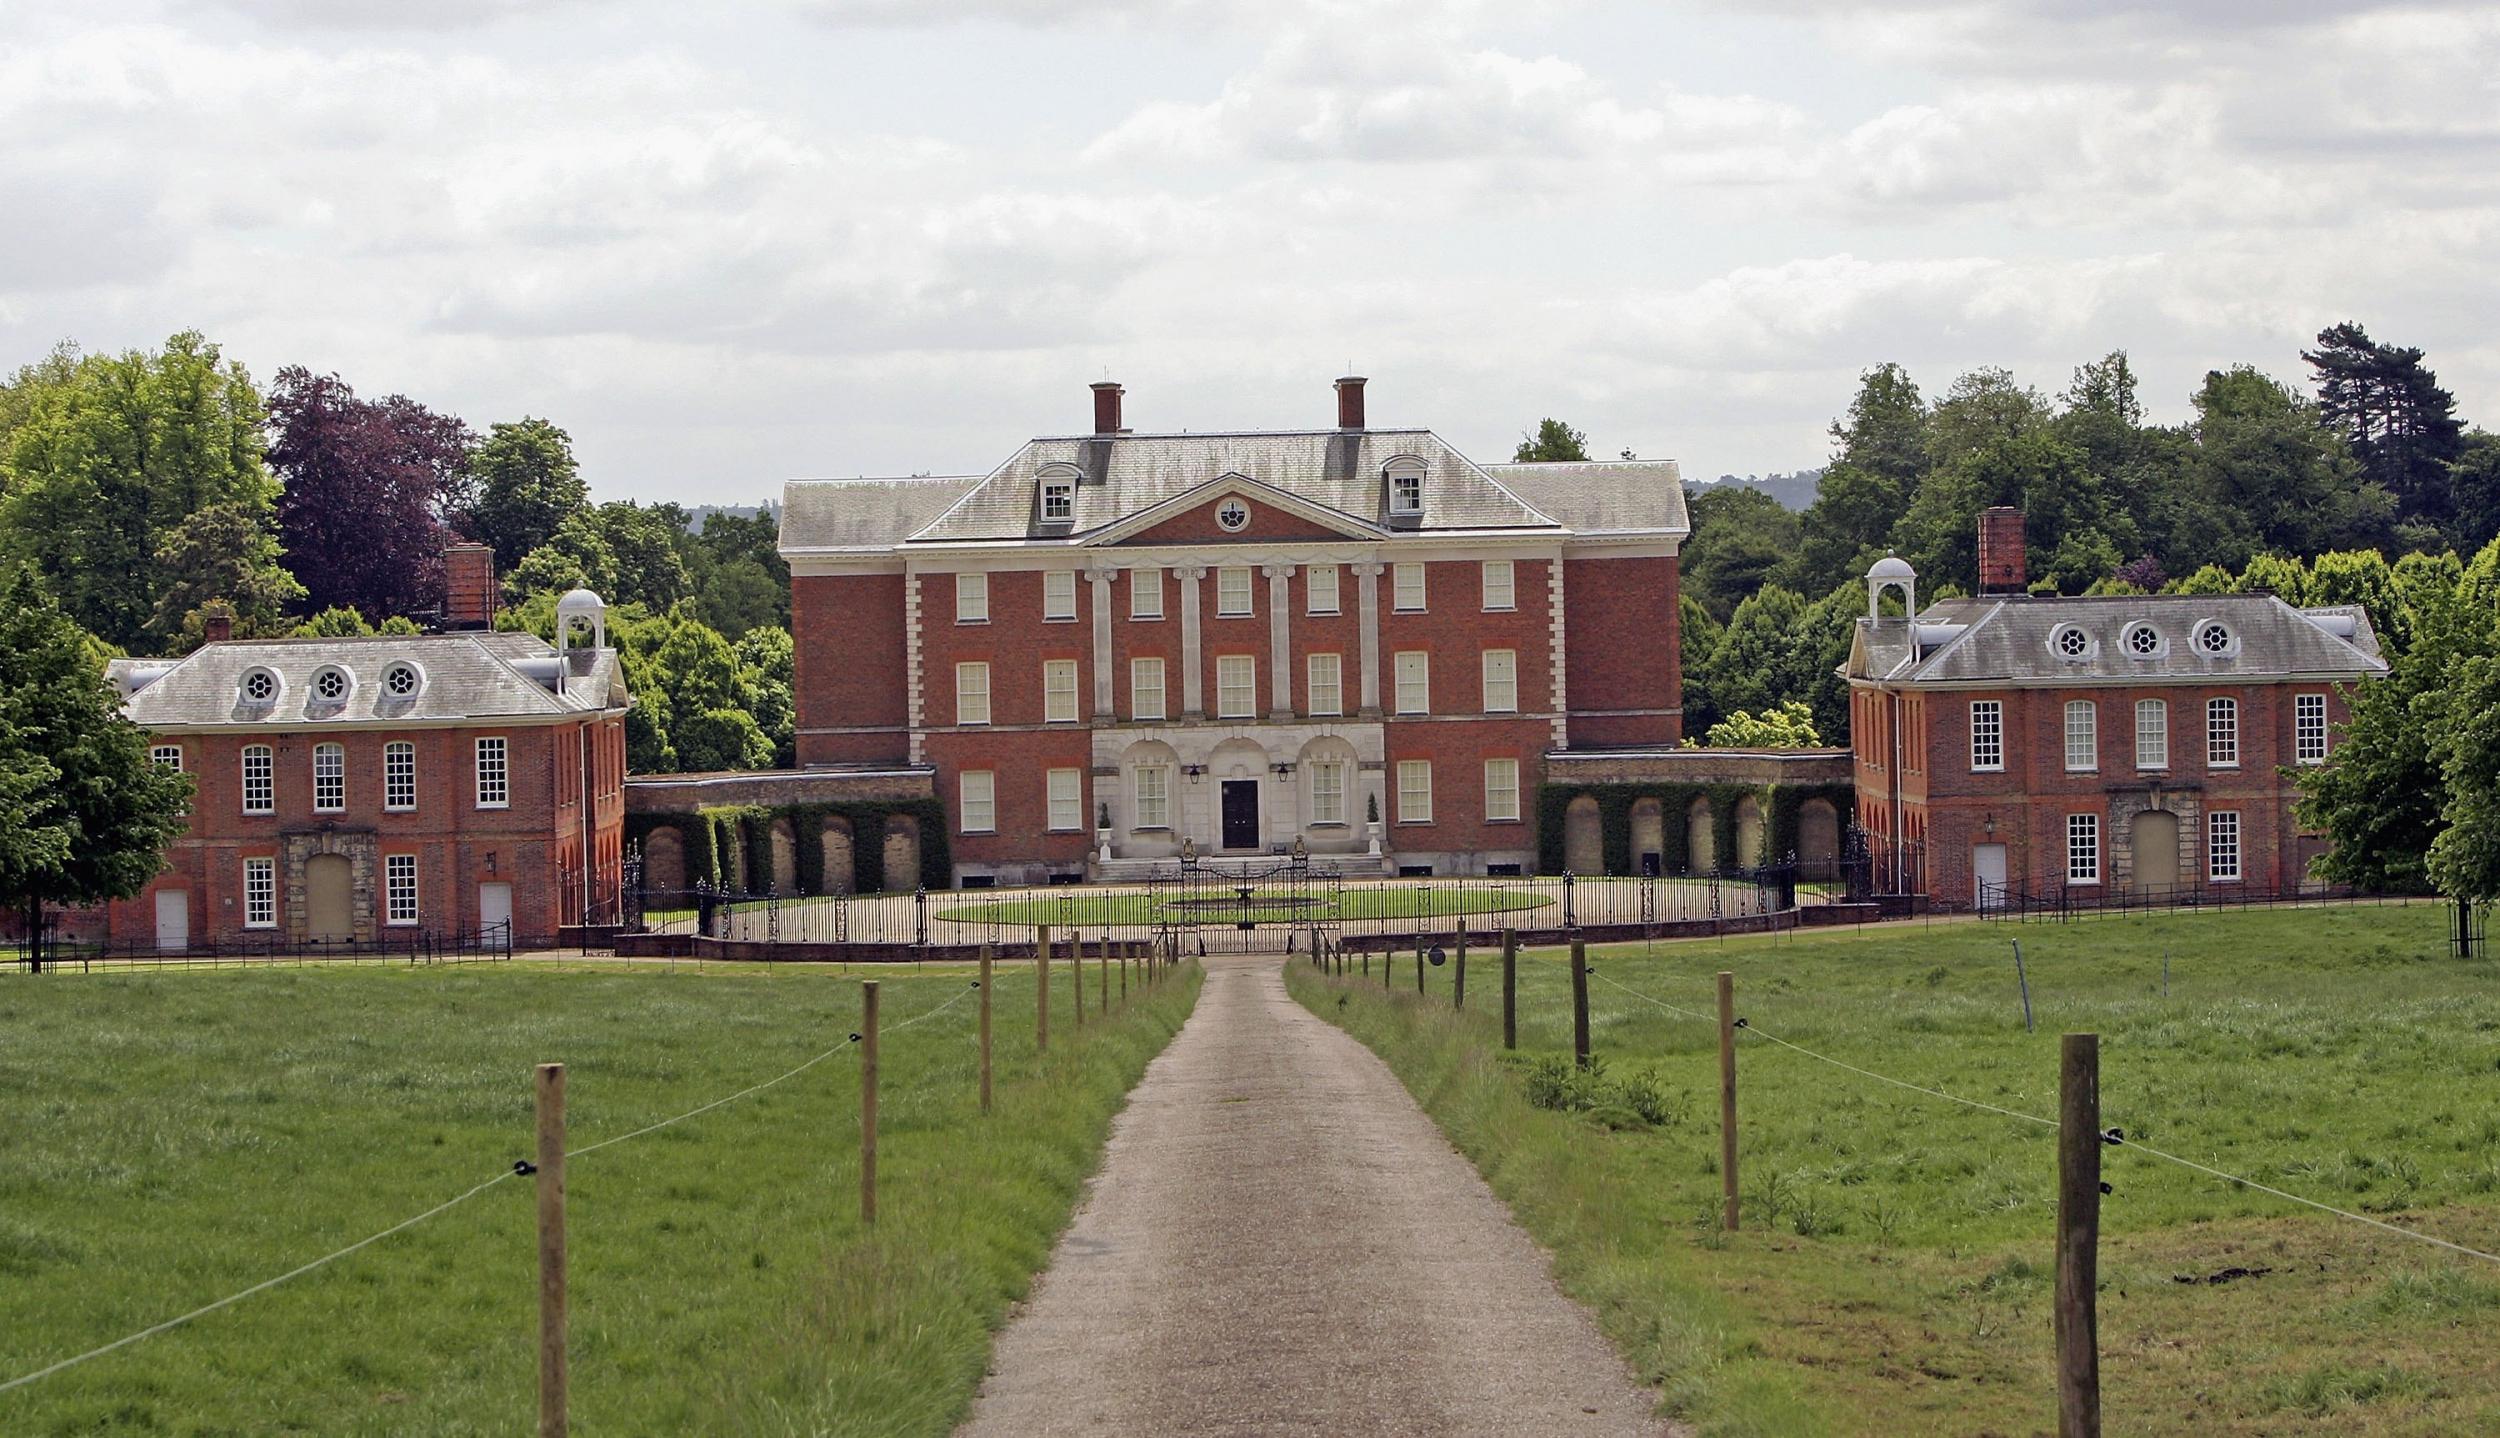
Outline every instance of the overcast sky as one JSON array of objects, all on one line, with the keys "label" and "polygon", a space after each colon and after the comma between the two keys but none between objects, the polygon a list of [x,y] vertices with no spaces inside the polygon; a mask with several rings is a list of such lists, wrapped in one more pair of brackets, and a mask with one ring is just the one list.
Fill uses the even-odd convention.
[{"label": "overcast sky", "polygon": [[1999,363],[2053,394],[2078,363],[2120,346],[2135,354],[2155,416],[2175,420],[2205,369],[2243,360],[2301,379],[2298,349],[2325,323],[2356,317],[2380,338],[2423,346],[2471,419],[2500,425],[2500,6],[2267,0],[2022,0],[1966,6],[1871,0],[1621,3],[1520,0],[753,0],[90,0],[0,5],[0,358],[11,369],[65,339],[113,350],[198,327],[263,378],[296,362],[486,422],[536,413],[569,428],[599,496],[729,502],[773,495],[788,477],[985,471],[1025,437],[1086,427],[1089,381],[1118,378],[1137,429],[1280,428],[1334,423],[1329,382],[1349,365],[1370,377],[1374,422],[1425,425],[1492,460],[1546,413],[1584,427],[1594,450],[1683,459],[1690,477],[1817,465],[1861,369],[1899,359],[1933,395],[1967,367]]}]

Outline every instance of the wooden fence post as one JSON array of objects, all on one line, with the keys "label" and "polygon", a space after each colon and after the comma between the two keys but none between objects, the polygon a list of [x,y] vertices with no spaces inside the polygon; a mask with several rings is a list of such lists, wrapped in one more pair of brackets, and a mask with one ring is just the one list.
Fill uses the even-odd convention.
[{"label": "wooden fence post", "polygon": [[862,983],[861,1139],[861,1214],[863,1223],[872,1225],[876,1222],[879,1028],[879,982],[871,980]]},{"label": "wooden fence post", "polygon": [[1516,985],[1518,938],[1516,928],[1506,926],[1503,931],[1502,956],[1502,1005],[1504,1044],[1506,1050],[1516,1050]]},{"label": "wooden fence post", "polygon": [[[1129,946],[1126,941],[1121,941],[1118,946],[1118,960],[1120,981],[1119,990],[1121,1002],[1124,1009],[1128,999],[1128,975],[1130,955]],[[1106,938],[1107,945],[1111,942]]]},{"label": "wooden fence post", "polygon": [[1072,1027],[1081,1029],[1084,1021],[1083,970],[1082,935],[1072,929],[1070,957]]},{"label": "wooden fence post", "polygon": [[2102,1138],[2099,1126],[2097,1033],[2068,1033],[2062,1039],[2058,1223],[2054,1296],[2060,1438],[2098,1438],[2101,1429],[2097,1368],[2096,1284]]},{"label": "wooden fence post", "polygon": [[1719,1060],[1721,1089],[1723,1225],[1728,1233],[1740,1230],[1737,1117],[1737,1080],[1732,971],[1720,971],[1717,976],[1717,996],[1719,1035]]},{"label": "wooden fence post", "polygon": [[1037,1054],[1047,1052],[1049,1033],[1049,1006],[1050,984],[1048,969],[1051,946],[1051,934],[1048,925],[1036,927],[1037,1000],[1036,1025]]},{"label": "wooden fence post", "polygon": [[1419,997],[1425,993],[1427,936],[1419,934],[1415,953],[1417,989]]},{"label": "wooden fence post", "polygon": [[1590,1032],[1585,940],[1576,937],[1571,940],[1570,948],[1574,1011],[1574,1052],[1576,1066],[1586,1069],[1591,1059]]},{"label": "wooden fence post", "polygon": [[1111,941],[1106,933],[1097,945],[1099,1013],[1106,1018],[1110,1012],[1111,960]]},{"label": "wooden fence post", "polygon": [[1453,991],[1454,1009],[1463,1010],[1465,999],[1466,962],[1468,949],[1466,924],[1463,917],[1459,922],[1457,931]]},{"label": "wooden fence post", "polygon": [[978,1020],[979,1046],[979,1102],[981,1114],[988,1115],[992,1110],[992,1010],[993,952],[991,944],[986,942],[981,945],[979,956],[979,997]]},{"label": "wooden fence post", "polygon": [[568,1428],[569,1380],[567,1343],[568,1313],[565,1170],[565,1070],[563,1064],[542,1064],[536,1067],[536,1187],[539,1267],[539,1433],[542,1438],[564,1438]]}]

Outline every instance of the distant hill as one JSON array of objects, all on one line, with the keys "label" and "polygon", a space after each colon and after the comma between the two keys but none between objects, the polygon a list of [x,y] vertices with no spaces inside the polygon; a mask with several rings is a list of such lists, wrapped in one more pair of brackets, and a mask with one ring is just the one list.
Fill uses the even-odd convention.
[{"label": "distant hill", "polygon": [[1687,494],[1696,493],[1718,484],[1742,485],[1759,490],[1790,511],[1802,511],[1810,507],[1816,499],[1823,469],[1818,468],[1794,473],[1775,473],[1768,476],[1723,474],[1714,481],[1687,481]]},{"label": "distant hill", "polygon": [[709,517],[717,514],[742,519],[752,518],[762,513],[777,513],[779,506],[770,500],[756,505],[706,505],[691,507],[688,511],[687,529],[690,533],[701,534]]}]

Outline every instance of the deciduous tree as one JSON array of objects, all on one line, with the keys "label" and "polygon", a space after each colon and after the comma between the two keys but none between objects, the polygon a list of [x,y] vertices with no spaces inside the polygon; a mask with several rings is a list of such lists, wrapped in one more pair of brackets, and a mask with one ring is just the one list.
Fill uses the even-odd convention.
[{"label": "deciduous tree", "polygon": [[510,423],[496,423],[476,450],[471,466],[476,480],[476,499],[465,520],[466,532],[495,549],[498,567],[507,570],[554,536],[561,525],[588,505],[587,484],[581,479],[568,434],[548,421],[533,417]]},{"label": "deciduous tree", "polygon": [[362,400],[342,378],[292,366],[278,372],[268,401],[273,435],[267,459],[284,484],[278,504],[279,528],[293,572],[305,588],[308,608],[352,607],[372,623],[396,615],[438,611],[442,596],[441,554],[449,534],[444,521],[463,503],[473,438],[465,423],[395,393],[378,401]]},{"label": "deciduous tree", "polygon": [[1587,461],[1590,457],[1586,449],[1584,433],[1555,418],[1548,417],[1541,420],[1534,430],[1523,436],[1514,453],[1514,462]]}]

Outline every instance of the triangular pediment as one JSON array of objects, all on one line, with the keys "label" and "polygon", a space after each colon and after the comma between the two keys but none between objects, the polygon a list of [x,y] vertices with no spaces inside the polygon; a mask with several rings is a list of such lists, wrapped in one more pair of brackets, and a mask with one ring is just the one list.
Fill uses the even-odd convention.
[{"label": "triangular pediment", "polygon": [[1380,539],[1386,532],[1379,526],[1237,472],[1223,474],[1108,526],[1085,541],[1090,546],[1307,542]]}]

